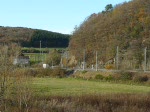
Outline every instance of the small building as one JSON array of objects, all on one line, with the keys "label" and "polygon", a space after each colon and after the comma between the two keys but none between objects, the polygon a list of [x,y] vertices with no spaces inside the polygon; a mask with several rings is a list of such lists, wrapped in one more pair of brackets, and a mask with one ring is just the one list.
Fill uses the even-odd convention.
[{"label": "small building", "polygon": [[43,64],[43,68],[45,69],[50,67],[49,66],[48,64]]},{"label": "small building", "polygon": [[30,61],[29,56],[17,56],[19,57],[15,58],[13,63],[14,65],[18,65],[23,66],[21,65],[25,66],[30,64]]}]

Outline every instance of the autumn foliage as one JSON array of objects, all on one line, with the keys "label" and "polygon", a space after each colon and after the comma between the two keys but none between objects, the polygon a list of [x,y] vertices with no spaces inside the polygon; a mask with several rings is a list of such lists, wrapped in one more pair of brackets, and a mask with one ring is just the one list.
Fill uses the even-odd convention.
[{"label": "autumn foliage", "polygon": [[121,52],[122,50],[122,53],[127,53],[131,52],[132,53],[130,56],[135,58],[141,64],[140,60],[142,56],[136,52],[141,50],[145,47],[150,47],[150,10],[149,3],[150,5],[150,0],[132,0],[132,1],[119,4],[115,6],[114,6],[112,10],[108,11],[99,12],[98,14],[92,14],[87,18],[82,23],[80,26],[76,27],[73,33],[69,46],[72,55],[76,56],[77,61],[78,60],[82,60],[83,58],[83,51],[86,50],[86,62],[88,63],[92,63],[93,57],[95,56],[94,51],[98,51],[98,58],[105,62],[111,58],[114,58],[116,55],[116,48],[118,45]]},{"label": "autumn foliage", "polygon": [[54,32],[43,30],[35,29],[20,27],[6,27],[0,26],[0,43],[11,43],[13,42],[18,43],[23,47],[40,47],[40,40],[41,42],[41,46],[42,48],[49,47],[67,47],[69,42],[70,35],[66,34],[62,34],[60,33]]}]

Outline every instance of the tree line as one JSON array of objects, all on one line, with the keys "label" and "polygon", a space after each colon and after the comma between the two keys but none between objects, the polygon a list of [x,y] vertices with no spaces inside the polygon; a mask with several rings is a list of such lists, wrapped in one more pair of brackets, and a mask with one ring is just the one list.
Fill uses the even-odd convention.
[{"label": "tree line", "polygon": [[3,44],[8,44],[12,42],[18,43],[23,47],[40,47],[40,40],[41,42],[41,47],[67,47],[69,42],[70,36],[69,34],[63,34],[55,32],[48,31],[44,30],[35,29],[19,27],[5,27],[1,26],[0,29],[0,43]]},{"label": "tree line", "polygon": [[40,30],[36,30],[38,31],[35,31],[31,38],[31,41],[30,42],[32,47],[38,47],[40,46],[40,42],[41,42],[41,46],[42,48],[47,47],[67,47],[69,43],[69,41],[70,35],[57,33],[52,32],[48,31]]}]

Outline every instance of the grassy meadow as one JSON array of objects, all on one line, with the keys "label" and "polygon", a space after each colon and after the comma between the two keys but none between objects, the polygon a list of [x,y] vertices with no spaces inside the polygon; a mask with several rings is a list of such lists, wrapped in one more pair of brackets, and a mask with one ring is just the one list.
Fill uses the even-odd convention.
[{"label": "grassy meadow", "polygon": [[72,78],[34,78],[33,81],[32,86],[31,86],[35,96],[35,100],[31,101],[34,102],[34,107],[33,105],[30,111],[32,111],[39,112],[44,110],[46,112],[149,112],[150,110],[150,86],[146,86],[138,84],[131,85],[129,84],[122,84],[110,82],[102,81],[97,81],[87,80]]},{"label": "grassy meadow", "polygon": [[40,48],[42,49],[38,48],[34,48],[30,47],[32,48],[23,47],[22,50],[22,51],[25,56],[29,56],[30,57],[30,61],[32,62],[36,62],[45,61],[46,59],[49,54],[47,54],[55,49],[59,52],[64,51],[67,49],[65,48]]},{"label": "grassy meadow", "polygon": [[108,82],[100,81],[90,81],[81,79],[69,78],[34,78],[33,81],[32,88],[35,94],[35,95],[42,96],[56,96],[54,95],[63,96],[77,96],[89,94],[97,95],[100,94],[119,94],[123,93],[124,94],[128,93],[133,94],[145,94],[150,93],[150,86],[135,85],[124,84],[120,84]]},{"label": "grassy meadow", "polygon": [[50,50],[50,51],[55,49],[59,50],[63,50],[67,48],[40,48],[42,49],[38,48],[28,47],[22,47],[22,50],[37,50],[41,51],[39,50],[43,51]]},{"label": "grassy meadow", "polygon": [[[9,90],[6,96],[2,105],[0,105],[0,111],[5,112],[150,112],[150,86],[142,83],[141,84],[137,83],[133,84],[127,83],[112,82],[99,80],[88,80],[77,78],[70,77],[58,78],[51,77],[47,76],[39,77],[27,77],[27,73],[30,71],[26,72],[25,70],[20,70],[22,71],[17,71],[15,72],[18,77],[17,76],[16,82],[13,87],[9,87],[13,90],[7,89]],[[20,76],[24,74],[26,76]],[[32,73],[34,73],[33,70]]]}]

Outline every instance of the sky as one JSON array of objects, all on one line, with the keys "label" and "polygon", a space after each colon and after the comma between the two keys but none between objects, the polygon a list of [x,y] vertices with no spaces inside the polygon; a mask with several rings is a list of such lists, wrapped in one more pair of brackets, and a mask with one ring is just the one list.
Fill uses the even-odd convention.
[{"label": "sky", "polygon": [[0,26],[20,27],[24,27],[36,29],[41,29],[56,32],[67,34],[71,34],[76,26],[78,26],[89,16],[93,13],[98,13],[105,9],[106,4],[112,4],[113,6],[117,4],[122,3],[126,1],[128,2],[130,0],[0,0]]}]

